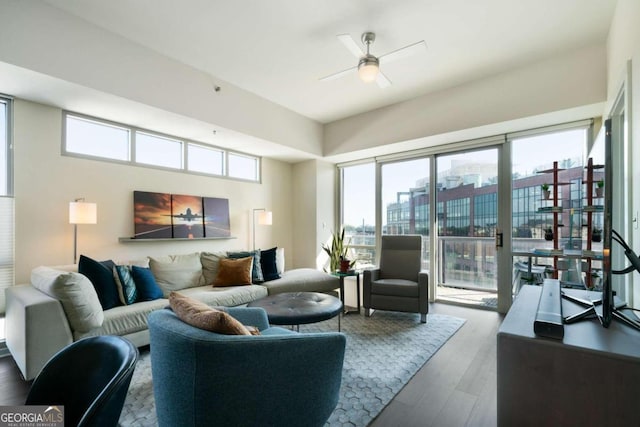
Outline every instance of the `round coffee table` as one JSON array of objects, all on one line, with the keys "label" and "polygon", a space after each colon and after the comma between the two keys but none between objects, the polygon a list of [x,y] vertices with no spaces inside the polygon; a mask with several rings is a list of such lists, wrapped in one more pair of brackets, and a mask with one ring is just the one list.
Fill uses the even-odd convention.
[{"label": "round coffee table", "polygon": [[[248,303],[247,307],[261,307],[266,311],[270,324],[296,326],[299,332],[299,325],[319,322],[330,319],[341,313],[343,306],[341,301],[337,298],[327,294],[312,292],[290,292],[271,295],[261,299]],[[338,319],[338,330],[341,331],[340,316]]]}]

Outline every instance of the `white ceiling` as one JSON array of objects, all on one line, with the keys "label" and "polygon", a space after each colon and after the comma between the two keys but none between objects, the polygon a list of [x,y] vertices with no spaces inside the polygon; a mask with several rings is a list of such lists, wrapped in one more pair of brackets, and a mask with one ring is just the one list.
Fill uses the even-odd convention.
[{"label": "white ceiling", "polygon": [[[565,52],[605,41],[615,6],[616,0],[270,0],[134,0],[46,0],[52,5],[167,56],[208,73],[321,123],[326,123],[498,73]],[[334,36],[349,32],[357,41],[363,31],[374,31],[378,36],[371,53],[380,55],[424,39],[428,48],[425,53],[382,66],[383,72],[394,84],[384,89],[358,81],[356,74],[332,81],[318,81],[319,78],[357,64],[357,60]]]}]

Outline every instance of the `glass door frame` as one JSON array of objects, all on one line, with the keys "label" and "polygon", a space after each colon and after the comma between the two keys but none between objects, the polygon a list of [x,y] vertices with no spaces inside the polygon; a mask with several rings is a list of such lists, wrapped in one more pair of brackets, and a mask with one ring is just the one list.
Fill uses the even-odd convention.
[{"label": "glass door frame", "polygon": [[[497,195],[496,255],[496,284],[498,301],[497,312],[506,313],[512,304],[511,281],[511,168],[511,155],[510,146],[504,134],[499,136],[470,141],[462,145],[458,144],[450,150],[443,147],[431,156],[430,173],[430,227],[432,231],[430,237],[430,300],[435,301],[437,297],[437,291],[440,275],[438,258],[440,255],[438,249],[439,242],[437,216],[437,158],[453,154],[460,154],[483,150],[497,149]],[[498,238],[500,238],[501,246],[497,246]]]}]

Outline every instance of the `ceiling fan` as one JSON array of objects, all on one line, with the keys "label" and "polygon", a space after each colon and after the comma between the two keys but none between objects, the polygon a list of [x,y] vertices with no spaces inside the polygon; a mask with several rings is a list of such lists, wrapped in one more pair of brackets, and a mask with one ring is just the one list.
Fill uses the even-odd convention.
[{"label": "ceiling fan", "polygon": [[384,88],[390,86],[391,82],[380,70],[380,65],[415,54],[426,49],[426,44],[423,40],[409,45],[377,57],[370,53],[370,46],[375,40],[376,35],[372,32],[364,32],[361,37],[361,41],[366,47],[366,53],[352,37],[348,34],[343,34],[336,36],[346,47],[351,53],[359,59],[358,65],[327,76],[320,79],[321,81],[332,80],[348,74],[357,69],[358,75],[363,82],[369,83],[375,81],[379,87]]}]

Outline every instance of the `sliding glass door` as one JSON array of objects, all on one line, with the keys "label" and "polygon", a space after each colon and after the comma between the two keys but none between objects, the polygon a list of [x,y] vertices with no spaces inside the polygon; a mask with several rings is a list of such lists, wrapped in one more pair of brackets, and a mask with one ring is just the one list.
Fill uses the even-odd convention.
[{"label": "sliding glass door", "polygon": [[498,179],[498,148],[491,148],[436,156],[437,178],[435,193],[436,204],[438,285],[437,298],[464,303],[481,305],[493,308],[497,307],[498,260],[496,246],[496,235],[498,228],[498,202],[499,196]]}]

